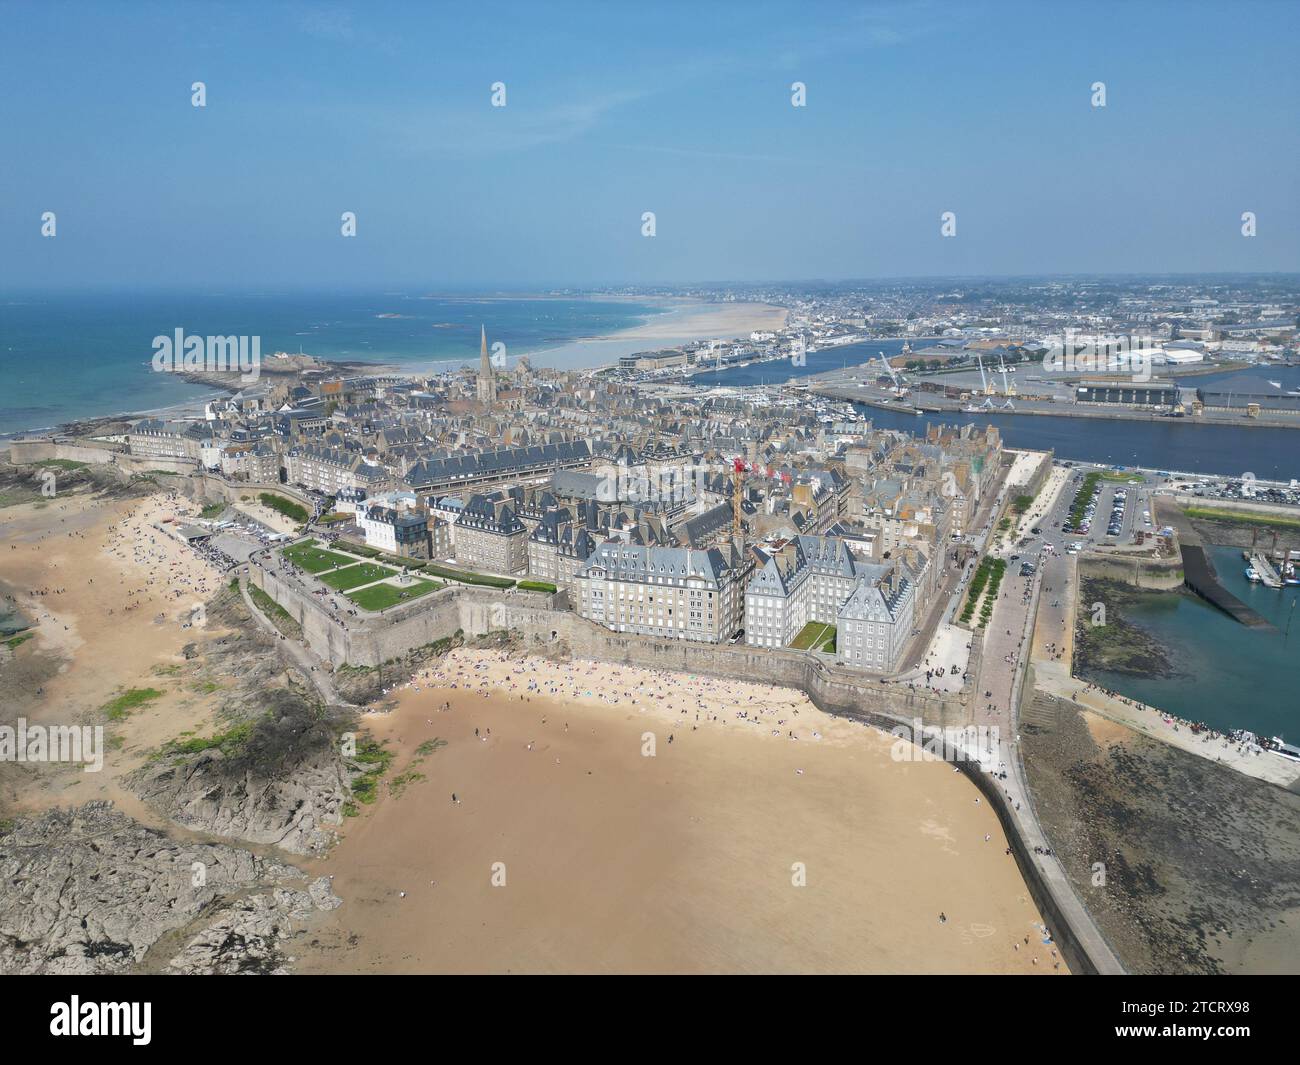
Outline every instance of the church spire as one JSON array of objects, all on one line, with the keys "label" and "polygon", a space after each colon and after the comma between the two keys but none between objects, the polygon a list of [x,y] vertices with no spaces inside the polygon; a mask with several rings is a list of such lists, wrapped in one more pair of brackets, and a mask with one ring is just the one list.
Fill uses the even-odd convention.
[{"label": "church spire", "polygon": [[477,379],[477,391],[478,399],[486,406],[490,408],[496,400],[496,385],[494,372],[488,350],[485,325],[481,329],[481,339],[480,366]]}]

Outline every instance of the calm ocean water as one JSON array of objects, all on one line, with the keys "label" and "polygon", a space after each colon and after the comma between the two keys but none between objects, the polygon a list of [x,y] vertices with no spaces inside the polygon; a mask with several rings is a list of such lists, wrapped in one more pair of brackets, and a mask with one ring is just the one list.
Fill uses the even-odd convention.
[{"label": "calm ocean water", "polygon": [[150,370],[153,338],[181,328],[191,334],[260,336],[263,356],[279,350],[331,358],[425,367],[446,360],[449,367],[479,358],[480,323],[487,327],[490,342],[504,342],[509,358],[530,353],[539,365],[588,365],[662,343],[607,342],[576,345],[578,339],[614,333],[675,312],[662,303],[583,299],[484,298],[468,296],[425,297],[417,293],[368,293],[236,295],[150,292],[144,293],[16,295],[0,298],[0,434],[32,430],[83,417],[147,410],[205,397],[213,391]]},{"label": "calm ocean water", "polygon": [[1126,619],[1149,633],[1166,648],[1178,673],[1171,678],[1137,677],[1098,671],[1088,677],[1124,695],[1147,702],[1186,719],[1203,721],[1219,729],[1246,728],[1260,734],[1280,735],[1291,742],[1300,741],[1300,701],[1296,697],[1296,662],[1300,649],[1300,618],[1292,614],[1300,597],[1300,586],[1269,589],[1246,581],[1240,547],[1214,547],[1208,550],[1222,585],[1276,626],[1271,629],[1248,628],[1190,593],[1176,592],[1145,594],[1135,606],[1125,608]]}]

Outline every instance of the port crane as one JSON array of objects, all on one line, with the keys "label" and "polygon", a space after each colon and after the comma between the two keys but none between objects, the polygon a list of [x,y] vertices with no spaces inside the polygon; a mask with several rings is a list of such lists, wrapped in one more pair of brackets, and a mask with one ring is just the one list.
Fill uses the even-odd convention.
[{"label": "port crane", "polygon": [[999,353],[999,358],[1000,372],[1002,377],[1005,402],[1001,405],[1005,408],[1014,409],[1014,405],[1011,398],[1016,393],[1014,384],[1008,383],[1008,372],[1001,353]]},{"label": "port crane", "polygon": [[981,379],[981,389],[986,398],[980,406],[986,408],[992,408],[994,405],[992,400],[995,390],[989,381],[982,363],[981,357],[977,354],[977,363]]},{"label": "port crane", "polygon": [[883,352],[879,352],[880,359],[892,383],[892,394],[898,397],[906,396],[908,390],[901,382],[899,378]]}]

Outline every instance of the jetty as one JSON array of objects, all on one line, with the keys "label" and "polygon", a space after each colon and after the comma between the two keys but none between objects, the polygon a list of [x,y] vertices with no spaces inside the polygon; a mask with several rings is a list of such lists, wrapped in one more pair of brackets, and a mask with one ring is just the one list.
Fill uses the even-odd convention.
[{"label": "jetty", "polygon": [[1266,587],[1277,589],[1283,587],[1283,581],[1263,552],[1258,551],[1253,553],[1245,553],[1251,566],[1259,577],[1261,581]]},{"label": "jetty", "polygon": [[1192,591],[1242,624],[1253,628],[1272,628],[1270,622],[1243,602],[1221,585],[1210,561],[1201,545],[1184,542],[1180,545],[1183,562],[1185,583]]}]

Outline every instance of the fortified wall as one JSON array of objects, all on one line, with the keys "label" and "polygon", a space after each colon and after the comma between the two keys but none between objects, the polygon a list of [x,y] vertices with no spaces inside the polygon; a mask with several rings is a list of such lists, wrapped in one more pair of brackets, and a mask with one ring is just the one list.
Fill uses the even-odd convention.
[{"label": "fortified wall", "polygon": [[1139,556],[1105,555],[1084,552],[1079,559],[1079,576],[1123,582],[1139,588],[1159,590],[1169,590],[1181,587],[1184,582],[1184,570],[1181,558],[1161,559]]},{"label": "fortified wall", "polygon": [[346,627],[335,621],[319,598],[276,572],[252,564],[249,578],[302,625],[303,640],[316,655],[334,666],[376,666],[460,631],[471,637],[505,629],[519,633],[527,648],[542,653],[564,647],[573,657],[798,688],[806,692],[822,710],[862,719],[865,704],[909,721],[919,717],[928,724],[965,725],[971,720],[967,694],[941,696],[842,668],[804,652],[620,635],[553,604],[557,596],[454,585],[366,620],[348,618]]}]

